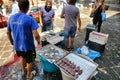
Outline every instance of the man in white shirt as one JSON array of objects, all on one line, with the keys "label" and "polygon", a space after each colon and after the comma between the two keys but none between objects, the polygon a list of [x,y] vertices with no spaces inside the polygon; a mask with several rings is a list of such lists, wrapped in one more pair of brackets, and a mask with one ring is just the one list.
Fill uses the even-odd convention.
[{"label": "man in white shirt", "polygon": [[13,15],[19,12],[19,9],[17,0],[13,0],[12,8],[12,12],[11,15]]}]

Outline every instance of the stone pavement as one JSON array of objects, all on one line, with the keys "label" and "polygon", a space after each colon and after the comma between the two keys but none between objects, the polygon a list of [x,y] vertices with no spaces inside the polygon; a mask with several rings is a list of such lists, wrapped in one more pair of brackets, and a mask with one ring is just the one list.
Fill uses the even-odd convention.
[{"label": "stone pavement", "polygon": [[[107,17],[107,21],[103,23],[101,32],[104,33],[109,34],[108,44],[107,42],[106,46],[105,51],[100,58],[96,59],[95,62],[99,64],[99,67],[105,69],[108,73],[109,74],[104,74],[100,72],[92,79],[95,80],[120,80],[120,40],[120,22],[120,12],[117,6],[117,11],[111,10],[106,11]],[[18,61],[9,66],[7,65],[0,67],[0,80],[22,80],[21,73],[21,71],[19,61]],[[74,44],[76,50],[78,47],[82,47],[84,45],[85,33],[85,28],[87,24],[91,24],[92,23],[92,19],[90,18],[89,17],[90,10],[86,8],[82,9],[80,9],[81,11],[82,29],[81,31],[77,33],[77,35],[75,39],[75,43]],[[2,62],[4,58],[8,59],[9,55],[11,55],[10,53],[12,52],[13,48],[7,38],[6,32],[6,28],[2,29],[0,29],[0,62]],[[36,69],[38,71],[37,75],[34,80],[59,80],[61,76],[58,74],[60,74],[59,71],[57,73],[53,74],[51,74],[43,75],[43,73],[39,59],[36,59],[33,69]],[[56,17],[56,22],[55,26],[63,29],[64,24],[64,20],[59,18],[59,16]],[[109,9],[114,9],[112,8],[111,8]],[[110,7],[112,7],[111,5]],[[40,32],[40,29],[39,30]],[[2,73],[3,72],[5,73]]]}]

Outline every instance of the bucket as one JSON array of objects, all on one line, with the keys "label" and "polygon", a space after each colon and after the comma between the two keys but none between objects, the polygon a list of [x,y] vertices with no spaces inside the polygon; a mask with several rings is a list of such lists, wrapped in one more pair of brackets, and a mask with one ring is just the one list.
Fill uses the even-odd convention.
[{"label": "bucket", "polygon": [[40,55],[38,55],[39,58],[42,63],[43,69],[44,71],[49,72],[54,72],[60,69],[53,63],[51,63],[45,59],[45,58]]}]

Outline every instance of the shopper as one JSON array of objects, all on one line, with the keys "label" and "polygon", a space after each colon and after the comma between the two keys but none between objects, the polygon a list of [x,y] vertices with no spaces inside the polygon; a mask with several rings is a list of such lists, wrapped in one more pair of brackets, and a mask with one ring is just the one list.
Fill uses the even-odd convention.
[{"label": "shopper", "polygon": [[52,7],[52,1],[46,1],[45,6],[40,9],[41,16],[40,17],[40,24],[42,27],[42,32],[50,30],[53,30],[53,24],[55,13],[54,9]]},{"label": "shopper", "polygon": [[12,12],[11,15],[13,15],[19,12],[18,1],[19,0],[13,0],[12,8]]},{"label": "shopper", "polygon": [[25,76],[27,73],[27,79],[31,79],[30,80],[33,78],[32,71],[31,72],[33,61],[34,61],[36,57],[36,53],[35,48],[33,35],[37,41],[38,44],[40,44],[40,37],[37,31],[38,26],[39,27],[36,21],[30,16],[29,16],[26,14],[29,8],[29,1],[27,0],[19,0],[18,3],[18,7],[19,5],[20,12],[16,14],[11,16],[8,23],[7,30],[7,34],[10,41],[13,46],[14,44],[14,49],[16,52],[17,56],[20,56],[20,60],[22,71],[22,76]]},{"label": "shopper", "polygon": [[102,23],[102,17],[101,13],[104,12],[105,12],[104,0],[96,0],[96,2],[93,7],[93,9],[91,13],[92,15],[93,13],[93,24],[97,26],[98,30],[97,28],[97,31],[100,32]]},{"label": "shopper", "polygon": [[[61,14],[61,18],[65,18],[65,25],[64,29],[65,39],[65,43],[66,49],[69,49],[67,50],[72,49],[73,51],[74,46],[73,45],[76,32],[77,29],[77,27],[79,32],[81,28],[81,24],[80,13],[79,9],[75,6],[76,0],[69,0],[68,4],[69,2],[69,5],[65,7],[64,7]],[[78,28],[77,25],[77,20],[78,22]]]},{"label": "shopper", "polygon": [[3,0],[0,0],[0,11],[2,15],[3,13],[2,8],[3,2]]}]

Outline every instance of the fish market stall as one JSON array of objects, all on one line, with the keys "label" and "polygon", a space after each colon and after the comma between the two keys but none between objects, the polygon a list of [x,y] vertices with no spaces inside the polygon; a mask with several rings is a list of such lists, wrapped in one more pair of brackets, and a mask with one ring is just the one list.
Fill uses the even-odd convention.
[{"label": "fish market stall", "polygon": [[38,50],[37,51],[38,56],[41,62],[42,62],[43,70],[45,70],[47,72],[54,72],[60,69],[53,63],[58,60],[67,54],[67,52],[60,48],[51,44],[49,44],[45,46]]},{"label": "fish market stall", "polygon": [[70,53],[66,56],[60,59],[56,62],[56,65],[60,68],[62,75],[63,80],[88,80],[96,74],[97,70],[98,64],[95,63],[88,58],[84,56],[80,55],[77,55],[77,54],[73,52],[74,53]]}]

